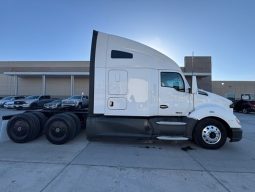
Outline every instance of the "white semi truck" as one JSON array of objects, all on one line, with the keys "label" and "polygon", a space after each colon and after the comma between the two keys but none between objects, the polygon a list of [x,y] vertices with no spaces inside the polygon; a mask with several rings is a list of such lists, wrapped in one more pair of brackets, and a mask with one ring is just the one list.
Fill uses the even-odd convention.
[{"label": "white semi truck", "polygon": [[183,73],[178,65],[171,59],[157,51],[140,43],[124,38],[96,31],[94,31],[92,40],[90,64],[90,79],[89,106],[87,111],[78,110],[74,111],[56,110],[51,111],[45,110],[34,112],[28,112],[13,116],[6,116],[2,119],[8,121],[6,128],[9,136],[14,142],[25,142],[30,141],[39,136],[41,132],[45,133],[48,140],[55,144],[62,144],[74,138],[78,133],[82,124],[86,126],[86,130],[87,138],[91,140],[104,137],[130,137],[142,139],[177,140],[192,140],[202,147],[210,149],[216,149],[222,147],[228,138],[232,142],[241,140],[242,136],[242,129],[239,121],[233,113],[232,102],[220,96],[202,90],[198,90],[195,77],[192,77],[192,86],[190,87]]}]

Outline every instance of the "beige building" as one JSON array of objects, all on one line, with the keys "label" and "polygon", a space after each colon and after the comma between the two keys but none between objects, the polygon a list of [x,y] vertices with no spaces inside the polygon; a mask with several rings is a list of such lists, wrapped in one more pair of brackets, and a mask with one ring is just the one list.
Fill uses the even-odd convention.
[{"label": "beige building", "polygon": [[214,93],[218,94],[227,98],[234,99],[240,99],[242,94],[251,95],[252,99],[255,99],[254,97],[255,93],[255,81],[213,81],[212,84],[212,89]]},{"label": "beige building", "polygon": [[0,62],[0,96],[11,95],[43,95],[47,94],[56,97],[64,97],[72,95],[80,95],[83,93],[88,96],[89,92],[89,77],[89,61],[17,61],[13,62]]}]

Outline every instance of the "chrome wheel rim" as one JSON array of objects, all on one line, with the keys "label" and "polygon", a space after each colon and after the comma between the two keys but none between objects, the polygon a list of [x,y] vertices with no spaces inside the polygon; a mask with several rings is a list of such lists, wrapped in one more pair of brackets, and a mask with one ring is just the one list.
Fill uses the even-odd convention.
[{"label": "chrome wheel rim", "polygon": [[216,144],[220,141],[221,137],[221,133],[220,129],[213,125],[209,125],[205,127],[202,131],[202,137],[205,143],[210,144]]}]

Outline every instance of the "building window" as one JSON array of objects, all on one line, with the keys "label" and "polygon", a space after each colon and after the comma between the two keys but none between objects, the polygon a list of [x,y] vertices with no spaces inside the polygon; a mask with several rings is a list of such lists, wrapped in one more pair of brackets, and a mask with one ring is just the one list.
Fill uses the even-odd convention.
[{"label": "building window", "polygon": [[185,87],[184,82],[182,77],[179,73],[173,72],[161,72],[161,87],[167,87],[177,89],[175,90],[180,91],[184,92],[185,91]]},{"label": "building window", "polygon": [[111,53],[111,58],[116,59],[132,59],[133,58],[133,54],[126,52],[116,50],[112,50]]}]

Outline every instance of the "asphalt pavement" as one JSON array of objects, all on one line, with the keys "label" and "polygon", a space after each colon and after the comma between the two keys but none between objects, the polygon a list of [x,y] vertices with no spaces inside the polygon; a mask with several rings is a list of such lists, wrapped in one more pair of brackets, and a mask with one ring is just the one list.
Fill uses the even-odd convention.
[{"label": "asphalt pavement", "polygon": [[[243,127],[244,137],[240,142],[232,143],[227,142],[220,150],[209,150],[203,149],[188,141],[176,141],[166,142],[158,141],[154,142],[128,141],[103,141],[91,142],[87,141],[85,131],[72,141],[64,145],[54,145],[48,142],[44,136],[41,137],[31,142],[22,144],[17,144],[10,141],[5,141],[0,143],[0,191],[8,191],[12,192],[22,191],[65,192],[74,191],[105,192],[117,191],[137,192],[184,191],[195,192],[199,191],[214,192],[219,191],[226,192],[255,191],[255,114],[244,114],[236,113]],[[0,116],[9,113],[17,113],[14,111],[0,110]]]}]

